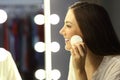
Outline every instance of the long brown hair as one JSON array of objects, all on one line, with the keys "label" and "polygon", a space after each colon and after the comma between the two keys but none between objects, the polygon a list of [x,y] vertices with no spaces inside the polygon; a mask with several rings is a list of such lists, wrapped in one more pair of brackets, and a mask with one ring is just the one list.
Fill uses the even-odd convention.
[{"label": "long brown hair", "polygon": [[76,2],[76,3],[70,6],[69,9],[72,9],[76,18],[78,24],[82,33],[84,42],[85,42],[88,47],[94,54],[99,55],[105,56],[106,55],[111,55],[120,54],[120,45],[119,41],[115,32],[109,16],[106,10],[101,6],[100,5],[86,2]]}]

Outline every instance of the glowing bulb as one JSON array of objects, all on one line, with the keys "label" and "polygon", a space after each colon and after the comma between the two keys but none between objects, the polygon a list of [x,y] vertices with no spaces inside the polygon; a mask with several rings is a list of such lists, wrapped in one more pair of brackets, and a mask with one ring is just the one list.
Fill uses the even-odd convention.
[{"label": "glowing bulb", "polygon": [[59,23],[60,19],[58,15],[57,14],[53,14],[50,16],[50,20],[51,24],[53,24],[54,25]]},{"label": "glowing bulb", "polygon": [[60,44],[57,42],[52,42],[51,45],[51,51],[53,52],[55,52],[59,51],[60,47]]},{"label": "glowing bulb", "polygon": [[52,79],[54,80],[58,80],[61,76],[61,74],[59,70],[55,69],[53,70],[52,71]]},{"label": "glowing bulb", "polygon": [[40,14],[36,15],[34,18],[34,22],[38,25],[43,25],[44,23],[44,15]]},{"label": "glowing bulb", "polygon": [[7,14],[4,10],[0,9],[0,24],[4,23],[7,19]]},{"label": "glowing bulb", "polygon": [[35,74],[36,79],[42,80],[45,79],[45,71],[42,69],[40,69],[36,71]]},{"label": "glowing bulb", "polygon": [[44,52],[45,50],[45,44],[42,42],[37,42],[34,47],[34,49],[38,52]]}]

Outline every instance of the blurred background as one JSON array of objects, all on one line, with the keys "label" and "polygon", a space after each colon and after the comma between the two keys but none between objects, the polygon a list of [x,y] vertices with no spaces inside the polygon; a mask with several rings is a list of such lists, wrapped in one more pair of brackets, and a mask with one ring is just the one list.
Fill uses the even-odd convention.
[{"label": "blurred background", "polygon": [[[43,42],[44,44],[44,34],[45,36],[44,29],[44,24],[40,24],[40,19],[38,19],[38,23],[36,22],[35,21],[35,17],[40,14],[44,15],[44,1],[42,0],[0,0],[0,11],[2,10],[6,11],[7,15],[7,19],[5,22],[0,22],[0,47],[4,47],[6,49],[10,51],[16,63],[23,80],[40,80],[36,74],[40,69],[45,70],[45,56],[44,52],[35,50],[35,44],[38,42]],[[59,80],[67,80],[68,69],[69,59],[70,53],[64,50],[64,41],[63,37],[59,34],[59,30],[60,30],[64,23],[64,18],[68,8],[68,6],[77,1],[79,0],[50,0],[51,14],[55,14],[57,15],[59,19],[57,24],[51,25],[51,40],[52,42],[56,42],[60,45],[60,49],[58,51],[54,52],[52,52],[52,67],[53,71],[54,69],[58,70],[58,74]],[[104,6],[110,15],[112,21],[117,34],[120,39],[120,15],[120,4],[119,6],[120,0],[80,0],[82,1],[86,1],[96,3]],[[1,12],[0,14],[0,19],[1,17]],[[43,75],[41,74],[39,73],[39,75]],[[4,20],[3,16],[2,17]]]}]

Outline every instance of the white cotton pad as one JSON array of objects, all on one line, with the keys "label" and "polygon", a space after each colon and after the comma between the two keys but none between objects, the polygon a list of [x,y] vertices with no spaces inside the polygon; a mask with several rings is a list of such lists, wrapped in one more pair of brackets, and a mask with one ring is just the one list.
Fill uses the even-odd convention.
[{"label": "white cotton pad", "polygon": [[71,42],[70,40],[71,44],[72,45],[78,42],[83,42],[82,38],[78,35],[75,35],[71,37]]}]

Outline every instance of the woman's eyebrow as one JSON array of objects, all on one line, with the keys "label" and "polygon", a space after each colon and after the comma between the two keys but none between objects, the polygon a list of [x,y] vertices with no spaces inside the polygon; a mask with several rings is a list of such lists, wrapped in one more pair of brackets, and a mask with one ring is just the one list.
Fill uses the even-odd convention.
[{"label": "woman's eyebrow", "polygon": [[65,23],[67,23],[71,24],[73,23],[69,21],[65,21]]}]

